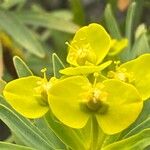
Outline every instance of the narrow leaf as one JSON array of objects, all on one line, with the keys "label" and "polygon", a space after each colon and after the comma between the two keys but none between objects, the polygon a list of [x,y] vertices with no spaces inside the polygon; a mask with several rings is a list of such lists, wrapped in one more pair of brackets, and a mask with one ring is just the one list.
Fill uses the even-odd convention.
[{"label": "narrow leaf", "polygon": [[64,125],[56,120],[54,120],[54,118],[50,112],[48,112],[45,117],[49,125],[49,126],[54,132],[57,136],[58,137],[69,147],[75,150],[85,150],[84,144],[83,142],[78,135],[74,130]]},{"label": "narrow leaf", "polygon": [[56,30],[70,33],[75,33],[79,27],[77,27],[79,26],[70,21],[64,20],[63,18],[57,17],[52,14],[48,13],[40,13],[29,11],[23,11],[25,12],[20,12],[18,15],[18,13],[16,14],[18,19],[19,19],[20,22],[36,26],[39,26],[47,28],[52,30]]},{"label": "narrow leaf", "polygon": [[135,134],[136,134],[142,130],[148,128],[150,128],[150,115],[148,118],[136,127],[123,137],[123,139],[127,138]]},{"label": "narrow leaf", "polygon": [[34,122],[34,123],[38,128],[39,129],[40,129],[43,134],[44,132],[44,134],[47,138],[47,139],[53,143],[57,149],[65,149],[65,146],[62,142],[55,134],[49,126],[48,123],[45,118],[41,117],[43,118],[36,119]]},{"label": "narrow leaf", "polygon": [[71,21],[73,19],[73,15],[71,11],[67,9],[62,9],[58,10],[58,9],[55,11],[51,11],[51,15],[53,15],[55,17],[59,17],[61,19],[62,18],[67,21]]},{"label": "narrow leaf", "polygon": [[47,139],[36,127],[32,125],[30,121],[24,118],[20,115],[19,115],[12,111],[7,107],[6,106],[3,98],[1,96],[0,99],[0,118],[15,134],[18,138],[22,140],[24,144],[30,147],[36,148],[38,150],[44,149],[47,150],[53,150],[54,148],[52,143],[49,143]]},{"label": "narrow leaf", "polygon": [[93,135],[93,128],[94,130],[93,126],[92,119],[93,118],[89,119],[86,125],[84,125],[86,126],[82,128],[77,130],[78,131],[80,132],[78,133],[80,137],[81,137],[84,142],[84,144],[85,144],[87,148],[91,148],[89,147],[93,145],[91,144],[95,144],[93,142],[95,141],[92,141]]},{"label": "narrow leaf", "polygon": [[52,57],[53,71],[55,77],[59,78],[61,75],[59,72],[60,69],[64,69],[65,67],[63,63],[57,55],[58,54],[54,53],[53,52]]},{"label": "narrow leaf", "polygon": [[140,23],[143,12],[144,8],[145,10],[144,4],[147,6],[147,4],[145,4],[147,2],[143,0],[134,0],[136,3],[135,13],[134,22],[134,28],[136,28],[139,23]]},{"label": "narrow leaf", "polygon": [[131,53],[131,49],[133,41],[133,35],[134,31],[133,33],[134,27],[134,22],[135,12],[136,6],[136,2],[132,2],[129,7],[127,13],[125,25],[125,36],[128,40],[128,45],[126,49],[122,52],[120,56],[123,62],[124,62],[131,59],[131,56],[132,58],[130,51]]},{"label": "narrow leaf", "polygon": [[24,146],[22,146],[15,144],[8,143],[4,142],[0,142],[0,149],[3,150],[35,150],[35,149]]},{"label": "narrow leaf", "polygon": [[70,7],[71,5],[72,12],[74,16],[74,22],[80,25],[84,25],[85,23],[85,16],[82,4],[82,1],[80,0],[72,0],[68,1],[70,2]]},{"label": "narrow leaf", "polygon": [[2,46],[0,42],[0,80],[2,78],[3,74],[3,59]]},{"label": "narrow leaf", "polygon": [[13,62],[17,73],[19,77],[24,77],[33,75],[33,74],[29,68],[21,58],[17,56],[14,56],[13,58]]},{"label": "narrow leaf", "polygon": [[135,15],[136,3],[134,2],[129,6],[126,19],[125,37],[126,36],[128,40],[128,51],[132,50],[131,49],[132,43],[133,34],[134,20]]},{"label": "narrow leaf", "polygon": [[1,95],[6,84],[6,82],[0,79],[0,93]]},{"label": "narrow leaf", "polygon": [[132,55],[132,59],[133,59],[145,53],[150,53],[150,47],[148,42],[148,38],[145,32],[144,34],[143,34],[137,39],[136,40],[131,51]]},{"label": "narrow leaf", "polygon": [[8,33],[16,42],[22,46],[31,53],[39,57],[44,57],[45,53],[42,46],[33,33],[26,27],[21,23],[13,13],[6,11],[4,11],[0,10],[0,27]]},{"label": "narrow leaf", "polygon": [[3,4],[0,4],[0,8],[1,7],[5,9],[8,9],[16,5],[24,2],[26,0],[3,0],[5,1],[1,2]]},{"label": "narrow leaf", "polygon": [[104,16],[104,17],[106,24],[108,30],[113,38],[121,39],[122,35],[121,37],[121,33],[117,22],[114,16],[112,11],[110,3],[109,5],[108,3],[105,9]]},{"label": "narrow leaf", "polygon": [[150,145],[150,128],[146,129],[135,135],[130,137],[130,138],[125,139],[114,143],[107,146],[102,149],[103,150],[142,150],[148,146]]}]

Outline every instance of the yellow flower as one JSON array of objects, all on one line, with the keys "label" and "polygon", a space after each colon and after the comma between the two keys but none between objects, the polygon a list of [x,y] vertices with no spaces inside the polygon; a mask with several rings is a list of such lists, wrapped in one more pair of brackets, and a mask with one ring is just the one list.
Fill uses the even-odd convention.
[{"label": "yellow flower", "polygon": [[70,45],[69,46],[69,52],[67,58],[68,63],[69,63],[75,66],[80,66],[92,64],[97,65],[100,63],[107,54],[110,48],[111,40],[109,35],[101,25],[94,23],[91,24],[83,27],[78,30],[75,35]]},{"label": "yellow flower", "polygon": [[[45,73],[44,74],[44,78],[42,78],[35,76],[30,76],[17,79],[10,82],[6,85],[4,89],[3,94],[7,102],[18,112],[24,116],[28,118],[38,118],[44,115],[49,109],[48,99],[47,90],[56,82],[55,78],[51,78],[51,79],[49,82],[47,81]],[[44,72],[47,70],[43,69],[42,72]]]},{"label": "yellow flower", "polygon": [[150,98],[150,68],[149,70],[150,62],[150,54],[144,54],[135,59],[127,62],[123,64],[122,64],[118,67],[117,68],[116,72],[109,72],[109,73],[108,77],[118,79],[125,82],[129,83],[135,86],[139,92],[143,100],[148,100],[146,99]]},{"label": "yellow flower", "polygon": [[[30,76],[28,77],[20,78],[12,81],[7,84],[3,92],[4,96],[9,104],[18,112],[24,116],[28,118],[37,118],[42,116],[49,110],[49,106],[47,102],[45,91],[47,85],[44,83],[43,85],[43,79],[39,77],[34,76]],[[45,89],[43,88],[44,86],[45,88]]]},{"label": "yellow flower", "polygon": [[67,62],[73,66],[60,70],[60,73],[67,75],[86,75],[95,72],[99,72],[104,69],[110,65],[112,61],[111,60],[103,63],[102,62],[106,55],[112,56],[118,54],[121,50],[127,46],[127,39],[118,40],[114,39],[111,39],[109,35],[104,28],[100,25],[95,23],[91,23],[90,25],[80,28],[76,33],[70,45],[67,41],[67,45],[69,46],[69,50],[67,58]]},{"label": "yellow flower", "polygon": [[75,67],[69,67],[60,71],[60,73],[68,75],[74,75],[73,71],[76,74],[86,74],[93,73],[93,71],[96,71],[97,72],[104,69],[106,67],[111,64],[111,61],[106,62],[105,64],[99,65],[107,54],[110,48],[111,43],[111,39],[109,35],[101,25],[94,23],[91,24],[83,27],[78,30],[75,35],[70,45],[68,42],[69,50],[67,58],[67,62]]},{"label": "yellow flower", "polygon": [[95,83],[93,86],[86,77],[80,76],[73,76],[59,81],[49,89],[48,94],[49,103],[52,111],[59,120],[65,124],[73,128],[81,128],[85,126],[90,117],[96,117],[99,125],[106,134],[114,134],[119,132],[123,130],[128,127],[132,123],[133,123],[138,116],[141,111],[143,103],[136,89],[132,85],[121,82],[122,81],[112,79],[103,81],[102,83]]}]

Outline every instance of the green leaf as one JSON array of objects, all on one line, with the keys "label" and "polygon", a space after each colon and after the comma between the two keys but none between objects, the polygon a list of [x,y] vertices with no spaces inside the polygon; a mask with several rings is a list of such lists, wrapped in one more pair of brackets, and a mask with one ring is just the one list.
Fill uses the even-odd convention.
[{"label": "green leaf", "polygon": [[51,11],[51,15],[53,15],[55,17],[59,17],[61,20],[62,18],[67,21],[71,21],[73,19],[73,15],[71,11],[67,9],[59,9]]},{"label": "green leaf", "polygon": [[3,75],[3,57],[2,44],[0,42],[0,79]]},{"label": "green leaf", "polygon": [[76,132],[71,128],[66,126],[58,121],[59,120],[54,119],[54,116],[52,116],[51,112],[48,112],[45,116],[46,119],[49,125],[49,126],[54,132],[57,136],[61,140],[67,145],[74,150],[85,150],[84,144],[83,142]]},{"label": "green leaf", "polygon": [[[0,105],[3,105],[11,110],[14,114],[18,116],[20,120],[24,123],[26,127],[30,128],[31,130],[42,138],[46,141],[50,142],[50,145],[54,145],[52,143],[52,141],[51,141],[47,138],[48,137],[44,135],[46,134],[44,134],[35,126],[34,126],[33,122],[28,120],[28,119],[25,118],[13,109],[6,101],[1,95],[0,98]],[[19,137],[21,136],[17,137],[20,142],[23,143],[24,139],[20,138]],[[18,134],[15,134],[16,137]],[[14,131],[13,134],[14,136]]]},{"label": "green leaf", "polygon": [[3,0],[3,2],[0,2],[1,3],[0,6],[1,7],[5,9],[8,9],[18,4],[23,3],[26,1],[24,0]]},{"label": "green leaf", "polygon": [[19,13],[17,12],[16,14],[20,22],[25,23],[31,25],[44,27],[52,30],[57,30],[70,33],[75,33],[79,27],[75,24],[70,21],[64,20],[63,18],[57,17],[55,15],[48,13],[42,12],[44,13],[39,13],[31,11],[24,11],[23,13],[23,11]]},{"label": "green leaf", "polygon": [[150,114],[149,117],[144,121],[140,124],[138,125],[127,134],[123,137],[123,139],[127,138],[135,134],[144,129],[149,128],[150,128]]},{"label": "green leaf", "polygon": [[94,117],[93,118],[91,117],[88,121],[85,127],[83,128],[78,130],[79,132],[80,138],[81,136],[83,140],[85,145],[86,145],[86,149],[90,149],[89,150],[93,149],[100,150],[101,145],[105,137],[105,135],[99,126],[98,123]]},{"label": "green leaf", "polygon": [[35,149],[24,146],[22,146],[15,144],[8,143],[4,142],[0,142],[0,149],[3,150],[35,150]]},{"label": "green leaf", "polygon": [[147,28],[145,24],[143,23],[141,24],[137,27],[137,28],[135,32],[135,39],[137,39],[142,35],[147,32]]},{"label": "green leaf", "polygon": [[42,46],[33,33],[26,27],[21,23],[13,13],[6,11],[4,11],[0,10],[0,27],[8,33],[16,42],[22,46],[31,53],[39,57],[44,57],[45,53]]},{"label": "green leaf", "polygon": [[24,77],[33,75],[33,74],[29,68],[21,58],[17,56],[14,56],[13,58],[13,62],[17,73],[19,77]]},{"label": "green leaf", "polygon": [[112,9],[110,4],[107,4],[106,9],[105,7],[104,18],[106,23],[107,29],[108,29],[110,33],[113,38],[121,39],[122,35],[121,37],[121,33],[117,22],[113,14]]},{"label": "green leaf", "polygon": [[84,25],[85,23],[85,16],[82,4],[82,1],[80,0],[72,0],[68,1],[70,2],[71,9],[74,16],[74,22],[80,25]]},{"label": "green leaf", "polygon": [[97,147],[97,149],[101,149],[99,148],[98,147],[102,145],[100,144],[102,144],[104,135],[105,135],[101,128],[99,126],[97,121],[95,117],[93,117],[92,120],[91,129],[92,127],[91,132],[92,130],[91,136],[92,134],[91,141],[92,139],[91,145],[91,149],[95,149]]},{"label": "green leaf", "polygon": [[131,51],[132,55],[132,59],[137,57],[145,53],[150,53],[150,47],[148,42],[148,38],[146,34],[147,33],[143,33],[139,38],[137,38],[135,42]]},{"label": "green leaf", "polygon": [[133,33],[134,27],[134,21],[136,6],[136,2],[132,2],[129,7],[127,13],[127,15],[125,25],[125,36],[128,40],[128,45],[126,49],[120,54],[120,56],[123,62],[131,59],[131,52],[130,54],[131,50],[133,41],[133,35],[134,31]]},{"label": "green leaf", "polygon": [[0,94],[4,93],[3,92],[4,87],[6,86],[6,82],[0,79]]},{"label": "green leaf", "polygon": [[[117,141],[119,136],[120,136],[120,133],[116,133],[118,134],[115,134],[107,136],[105,140],[104,141],[102,146],[104,147],[108,145]],[[122,133],[122,132],[121,131],[121,133]]]},{"label": "green leaf", "polygon": [[38,150],[44,149],[45,150],[52,150],[54,149],[54,145],[48,141],[48,140],[43,133],[28,120],[17,113],[15,111],[11,110],[10,111],[10,106],[6,103],[4,99],[0,96],[0,118],[15,134],[24,144],[30,147],[32,147]]},{"label": "green leaf", "polygon": [[65,67],[63,63],[57,55],[58,54],[54,53],[52,54],[52,58],[53,72],[55,77],[58,78],[62,75],[59,73],[60,68],[61,69],[64,69]]},{"label": "green leaf", "polygon": [[131,31],[133,31],[134,23],[134,18],[135,14],[136,4],[134,1],[133,4],[132,2],[128,9],[126,20],[126,24],[125,28],[126,26],[125,31],[125,35],[128,40],[128,51],[132,50],[131,49],[133,36],[133,32]]},{"label": "green leaf", "polygon": [[47,137],[48,140],[49,138],[49,142],[50,141],[54,144],[57,149],[65,149],[65,146],[62,142],[55,134],[49,126],[49,125],[45,118],[44,117],[37,119],[34,121],[35,126],[39,127],[37,128],[40,129],[43,134]]},{"label": "green leaf", "polygon": [[[140,22],[141,22],[143,11],[145,9],[144,4],[147,2],[143,0],[134,0],[136,3],[135,13],[134,20],[134,27],[135,29]],[[146,5],[147,7],[147,4]]]},{"label": "green leaf", "polygon": [[[92,118],[90,118],[87,123],[83,128],[76,130],[79,131],[79,135],[82,139],[87,148],[90,148],[90,146],[93,146],[94,142],[95,141],[91,141],[95,139],[93,138],[94,136],[93,131],[96,131],[97,129],[98,128],[94,129],[94,128],[92,120]],[[96,125],[97,127],[97,124]]]},{"label": "green leaf", "polygon": [[130,138],[125,139],[111,144],[101,149],[104,150],[142,150],[148,146],[150,145],[150,128],[149,128],[147,129],[146,129],[135,135],[130,137]]}]

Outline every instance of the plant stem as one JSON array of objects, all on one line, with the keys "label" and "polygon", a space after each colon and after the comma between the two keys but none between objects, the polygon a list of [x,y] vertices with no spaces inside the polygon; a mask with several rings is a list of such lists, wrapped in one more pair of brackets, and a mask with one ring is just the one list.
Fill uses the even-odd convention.
[{"label": "plant stem", "polygon": [[90,150],[95,150],[96,144],[97,146],[98,137],[99,127],[96,119],[95,116],[92,116],[92,130],[91,131],[92,133],[91,136],[92,134],[91,139],[91,143]]},{"label": "plant stem", "polygon": [[93,115],[92,120],[92,134],[91,143],[90,150],[100,150],[103,144],[106,137],[106,135],[99,126],[99,125],[95,117]]},{"label": "plant stem", "polygon": [[99,128],[99,134],[98,141],[97,145],[96,150],[100,150],[102,147],[107,136],[102,130],[103,129]]}]

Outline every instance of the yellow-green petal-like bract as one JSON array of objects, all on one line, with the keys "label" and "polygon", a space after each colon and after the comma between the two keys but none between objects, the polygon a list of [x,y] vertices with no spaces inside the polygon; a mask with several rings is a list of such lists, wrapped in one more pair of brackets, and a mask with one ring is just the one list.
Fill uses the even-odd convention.
[{"label": "yellow-green petal-like bract", "polygon": [[30,77],[25,77],[14,80],[8,83],[5,87],[3,93],[6,100],[17,112],[28,118],[38,118],[42,116],[49,110],[49,106],[48,105],[47,106],[45,101],[41,95],[40,90],[38,94],[38,87],[40,87],[43,80],[42,78],[34,76],[28,76]]},{"label": "yellow-green petal-like bract", "polygon": [[68,76],[75,75],[85,75],[90,74],[95,72],[99,72],[106,68],[107,67],[112,63],[112,61],[108,61],[106,62],[101,64],[101,65],[96,66],[90,65],[92,66],[88,65],[90,66],[84,66],[70,67],[60,70],[59,72],[65,75],[70,75]]},{"label": "yellow-green petal-like bract", "polygon": [[69,47],[69,52],[67,58],[68,63],[75,66],[82,66],[90,64],[98,65],[104,58],[107,54],[109,50],[111,42],[110,36],[109,35],[101,25],[94,23],[93,23],[79,29],[76,33],[70,45],[68,43]]},{"label": "yellow-green petal-like bract", "polygon": [[81,110],[80,102],[81,104],[83,100],[84,102],[84,98],[82,94],[87,93],[89,89],[91,86],[89,83],[88,79],[86,77],[78,76],[73,76],[75,77],[71,77],[64,79],[63,79],[54,84],[50,89],[48,93],[49,93],[49,103],[52,111],[60,121],[69,126],[75,128],[80,128],[84,127],[89,118],[89,115]]},{"label": "yellow-green petal-like bract", "polygon": [[75,76],[60,80],[56,83],[50,88],[48,92],[49,98],[49,103],[52,111],[57,118],[64,124],[73,128],[80,128],[84,127],[90,117],[96,116],[99,125],[105,133],[110,134],[114,134],[119,132],[123,130],[129,126],[129,125],[135,121],[141,111],[143,104],[143,102],[137,91],[135,87],[129,84],[114,79],[106,80],[102,83],[98,82],[96,85],[92,85],[86,77],[82,76]]},{"label": "yellow-green petal-like bract", "polygon": [[118,55],[116,54],[120,53],[126,46],[127,48],[128,40],[124,38],[124,39],[119,40],[113,39],[111,41],[111,45],[108,55],[111,56]]},{"label": "yellow-green petal-like bract", "polygon": [[144,54],[135,59],[126,63],[122,64],[118,69],[118,70],[125,69],[125,71],[129,74],[131,74],[132,78],[131,84],[133,84],[137,89],[142,97],[143,100],[145,100],[149,98],[150,98],[150,54]]},{"label": "yellow-green petal-like bract", "polygon": [[114,134],[120,132],[126,128],[132,123],[135,121],[142,109],[143,103],[141,98],[138,92],[135,87],[129,84],[113,79],[109,79],[111,80],[106,80],[103,82],[104,86],[104,88],[103,90],[108,93],[107,102],[107,103],[109,106],[107,113],[103,115],[99,114],[96,114],[97,119],[99,124],[105,133],[110,134]]}]

